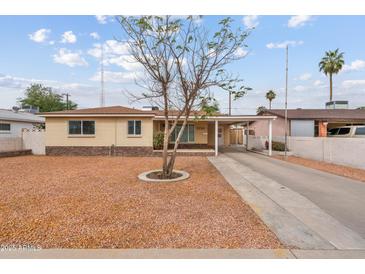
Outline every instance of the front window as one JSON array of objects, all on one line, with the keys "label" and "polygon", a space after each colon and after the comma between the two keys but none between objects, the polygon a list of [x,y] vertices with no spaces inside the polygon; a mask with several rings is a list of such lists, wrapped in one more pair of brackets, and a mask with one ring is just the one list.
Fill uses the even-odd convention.
[{"label": "front window", "polygon": [[6,133],[10,132],[11,128],[11,127],[10,123],[0,123],[0,132],[4,132]]},{"label": "front window", "polygon": [[69,121],[69,135],[94,135],[95,133],[95,121],[74,120],[73,120],[71,121]]},{"label": "front window", "polygon": [[[195,139],[195,127],[193,124],[189,124],[185,126],[184,130],[180,139],[180,143],[194,143]],[[177,125],[171,135],[171,142],[175,142],[182,127],[182,125]]]},{"label": "front window", "polygon": [[141,120],[129,120],[128,123],[128,135],[137,136],[141,135]]}]

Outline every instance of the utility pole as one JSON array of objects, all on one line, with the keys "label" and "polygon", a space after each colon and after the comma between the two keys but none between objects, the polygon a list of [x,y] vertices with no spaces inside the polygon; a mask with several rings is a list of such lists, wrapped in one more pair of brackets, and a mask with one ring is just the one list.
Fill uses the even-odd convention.
[{"label": "utility pole", "polygon": [[233,92],[229,91],[229,116],[231,116],[231,97],[232,93]]},{"label": "utility pole", "polygon": [[69,110],[69,97],[72,96],[68,93],[64,93],[61,95],[66,96],[66,109]]},{"label": "utility pole", "polygon": [[287,159],[287,139],[288,131],[287,133],[288,123],[287,106],[288,87],[288,45],[286,45],[286,77],[285,94],[285,147],[284,156],[286,161]]},{"label": "utility pole", "polygon": [[100,103],[100,107],[104,107],[105,103],[104,86],[104,46],[102,42],[101,47],[101,60],[100,64],[101,68],[101,86]]}]

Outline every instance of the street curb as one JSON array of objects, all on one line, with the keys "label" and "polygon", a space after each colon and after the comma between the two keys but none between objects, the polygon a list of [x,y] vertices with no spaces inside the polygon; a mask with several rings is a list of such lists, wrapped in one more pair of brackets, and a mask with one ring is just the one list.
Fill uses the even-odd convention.
[{"label": "street curb", "polygon": [[0,252],[0,259],[365,259],[365,250],[310,250],[288,249],[41,249],[37,250],[13,250]]}]

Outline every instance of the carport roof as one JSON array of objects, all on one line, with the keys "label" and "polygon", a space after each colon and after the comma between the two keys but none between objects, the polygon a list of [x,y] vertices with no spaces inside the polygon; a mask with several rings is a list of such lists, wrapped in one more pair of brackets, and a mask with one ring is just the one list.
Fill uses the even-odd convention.
[{"label": "carport roof", "polygon": [[[288,109],[288,119],[302,119],[325,120],[335,120],[339,121],[350,120],[361,120],[365,121],[365,109]],[[275,115],[281,117],[285,117],[285,109],[272,109],[270,110],[266,110],[259,113],[259,115],[265,116],[266,115]]]}]

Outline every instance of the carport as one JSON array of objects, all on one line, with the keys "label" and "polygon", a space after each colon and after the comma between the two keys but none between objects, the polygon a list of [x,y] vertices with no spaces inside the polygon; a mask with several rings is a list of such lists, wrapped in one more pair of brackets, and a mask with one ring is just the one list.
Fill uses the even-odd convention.
[{"label": "carport", "polygon": [[244,125],[246,128],[246,135],[245,133],[246,139],[245,141],[247,150],[248,146],[248,140],[249,126],[250,122],[252,122],[260,120],[264,120],[268,121],[268,133],[269,131],[268,140],[269,145],[268,148],[268,153],[270,157],[272,154],[272,121],[276,119],[276,116],[268,115],[259,116],[257,115],[231,115],[229,116],[225,115],[220,116],[211,116],[207,117],[207,121],[214,123],[215,127],[214,134],[215,134],[214,143],[215,156],[218,156],[218,150],[219,146],[218,139],[218,131],[219,125],[236,125],[234,124]]}]

